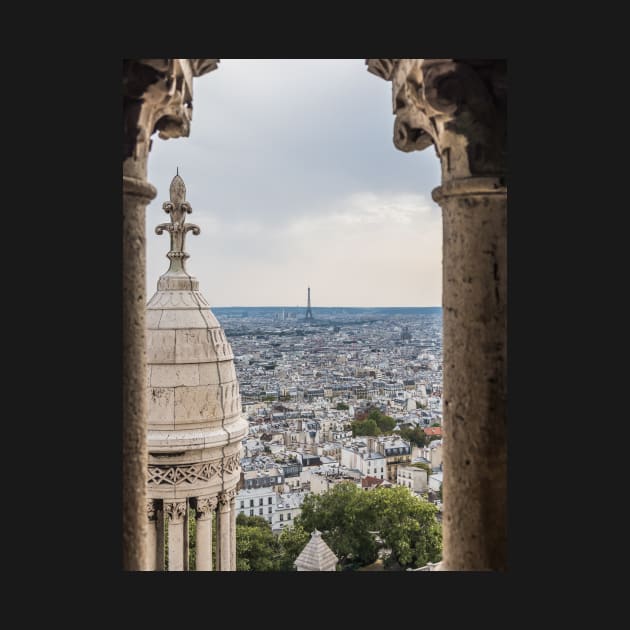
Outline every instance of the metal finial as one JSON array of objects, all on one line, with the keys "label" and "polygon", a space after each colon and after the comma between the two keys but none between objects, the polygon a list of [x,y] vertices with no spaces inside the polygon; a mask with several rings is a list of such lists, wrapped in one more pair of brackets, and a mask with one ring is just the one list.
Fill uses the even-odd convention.
[{"label": "metal finial", "polygon": [[186,200],[186,188],[183,180],[179,175],[177,166],[177,173],[171,183],[169,191],[171,201],[163,203],[163,208],[166,213],[170,214],[171,222],[158,225],[155,229],[156,234],[161,235],[164,231],[168,231],[171,237],[170,250],[167,255],[170,261],[170,266],[167,274],[181,272],[185,273],[184,262],[189,256],[184,250],[185,236],[188,231],[192,231],[194,235],[200,234],[200,229],[197,225],[184,223],[186,214],[192,212],[192,207]]}]

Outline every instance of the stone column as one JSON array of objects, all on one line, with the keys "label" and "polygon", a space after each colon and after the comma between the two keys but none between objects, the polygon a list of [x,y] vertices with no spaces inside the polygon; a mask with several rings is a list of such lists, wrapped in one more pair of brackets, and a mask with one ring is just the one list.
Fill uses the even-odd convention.
[{"label": "stone column", "polygon": [[189,135],[192,106],[192,78],[209,72],[217,67],[218,60],[211,59],[124,59],[122,76],[123,98],[123,132],[122,155],[123,175],[122,260],[123,400],[122,429],[122,483],[123,487],[122,516],[122,564],[124,570],[144,570],[147,565],[145,539],[147,535],[146,500],[146,472],[147,468],[146,419],[145,294],[145,208],[156,195],[156,189],[146,181],[147,160],[151,145],[151,135],[157,130],[162,139]]},{"label": "stone column", "polygon": [[187,501],[175,502],[168,502],[164,501],[164,510],[168,520],[168,547],[169,571],[181,571],[185,570],[185,557],[188,553],[188,549],[185,545],[185,537],[184,530],[186,522]]},{"label": "stone column", "polygon": [[155,571],[165,571],[165,525],[163,503],[162,501],[156,501],[156,528],[157,532],[156,545],[156,550]]},{"label": "stone column", "polygon": [[230,503],[231,517],[230,549],[230,566],[232,571],[236,571],[236,520],[237,516],[236,503],[236,499],[233,497]]},{"label": "stone column", "polygon": [[123,162],[123,242],[122,247],[123,287],[122,313],[123,349],[123,459],[123,565],[125,569],[138,570],[146,566],[147,560],[144,555],[147,521],[145,512],[148,457],[146,445],[146,410],[145,305],[146,301],[145,278],[146,259],[145,252],[145,210],[147,205],[156,195],[156,189],[144,180],[146,176],[146,160],[135,161],[130,159]]},{"label": "stone column", "polygon": [[229,492],[221,492],[218,497],[219,506],[218,511],[217,536],[217,549],[218,571],[231,571],[231,511],[230,506],[231,498]]},{"label": "stone column", "polygon": [[188,504],[188,500],[186,500],[186,507],[184,515],[183,537],[184,559],[184,571],[189,571],[190,557],[189,532],[189,527],[190,509]]},{"label": "stone column", "polygon": [[145,540],[146,546],[145,552],[146,568],[145,570],[152,571],[156,571],[158,533],[157,528],[158,523],[157,518],[157,511],[155,501],[150,498],[147,502],[147,510],[148,524],[147,535]]},{"label": "stone column", "polygon": [[506,225],[507,201],[506,167],[507,67],[506,60],[462,59],[369,59],[368,70],[391,83],[394,109],[394,145],[405,153],[433,146],[441,165],[442,183],[432,195],[443,211],[443,399],[444,537],[442,570],[505,570],[507,566],[507,482],[506,379],[507,346],[506,325]]},{"label": "stone column", "polygon": [[506,300],[507,258],[506,234],[507,190],[494,178],[478,179],[444,185],[434,191],[434,198],[443,208],[443,326],[444,482],[443,493],[445,506],[444,551],[442,570],[494,570],[505,568],[507,563],[507,432],[506,428],[507,368]]},{"label": "stone column", "polygon": [[217,505],[217,497],[205,497],[197,499],[196,514],[196,571],[212,571],[212,517]]}]

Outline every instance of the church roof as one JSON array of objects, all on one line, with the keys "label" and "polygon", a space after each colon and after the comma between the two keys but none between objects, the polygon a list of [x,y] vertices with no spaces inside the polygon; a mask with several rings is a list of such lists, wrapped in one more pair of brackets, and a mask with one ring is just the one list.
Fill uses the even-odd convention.
[{"label": "church roof", "polygon": [[321,537],[321,532],[314,530],[311,535],[311,538],[298,557],[295,562],[295,566],[302,570],[309,571],[334,571],[337,563],[337,558],[330,548]]}]

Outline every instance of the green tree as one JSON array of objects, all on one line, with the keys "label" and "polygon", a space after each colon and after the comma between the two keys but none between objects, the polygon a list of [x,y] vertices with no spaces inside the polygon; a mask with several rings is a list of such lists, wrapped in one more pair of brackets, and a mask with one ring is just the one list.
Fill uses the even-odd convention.
[{"label": "green tree", "polygon": [[280,549],[280,554],[278,564],[278,569],[284,571],[292,571],[296,570],[294,566],[295,561],[310,539],[310,535],[304,528],[297,518],[292,527],[284,529],[278,538],[278,542]]},{"label": "green tree", "polygon": [[392,488],[379,488],[367,493],[371,508],[377,515],[377,527],[385,546],[392,550],[389,562],[393,564],[398,563],[402,568],[423,566],[429,562],[436,562],[441,559],[442,541],[441,528],[436,518],[437,507],[418,498],[402,486]]},{"label": "green tree", "polygon": [[368,420],[373,420],[377,425],[381,433],[387,434],[391,433],[397,422],[391,417],[387,415],[382,413],[380,410],[373,408],[370,412],[368,416]]},{"label": "green tree", "polygon": [[349,407],[346,403],[340,402],[338,402],[336,406],[336,409],[339,410],[348,410],[349,408]]},{"label": "green tree", "polygon": [[426,441],[426,437],[423,430],[418,427],[402,427],[399,433],[402,438],[419,447],[425,446]]},{"label": "green tree", "polygon": [[343,565],[353,564],[366,565],[376,561],[378,548],[374,535],[370,533],[375,530],[376,516],[367,499],[367,494],[351,482],[345,482],[337,485],[321,495],[312,494],[307,496],[302,505],[302,512],[298,522],[309,535],[315,529],[321,530],[323,538]]},{"label": "green tree", "polygon": [[379,428],[376,422],[372,419],[367,419],[362,421],[355,421],[351,423],[352,433],[353,437],[360,436],[377,436],[381,433]]},{"label": "green tree", "polygon": [[247,516],[238,514],[236,524],[236,541],[237,571],[270,571],[277,570],[279,551],[278,541],[272,532],[271,527],[267,520],[259,516]]}]

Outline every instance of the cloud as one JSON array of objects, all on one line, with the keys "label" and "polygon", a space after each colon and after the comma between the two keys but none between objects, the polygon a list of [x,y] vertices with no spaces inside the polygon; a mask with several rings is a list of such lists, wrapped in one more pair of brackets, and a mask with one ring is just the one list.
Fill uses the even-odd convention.
[{"label": "cloud", "polygon": [[148,293],[152,294],[158,277],[166,268],[167,238],[154,236],[152,227],[166,219],[161,208],[177,166],[184,179],[193,212],[187,219],[201,226],[201,236],[187,238],[190,270],[200,279],[202,289],[216,296],[215,305],[293,304],[304,300],[306,282],[317,282],[321,301],[369,306],[377,297],[380,304],[439,305],[441,290],[441,213],[429,194],[439,183],[439,164],[432,149],[409,154],[395,150],[392,140],[391,85],[368,73],[363,60],[222,60],[217,71],[194,80],[193,119],[190,138],[161,141],[155,136],[149,163],[149,180],[159,189],[147,212]]}]

